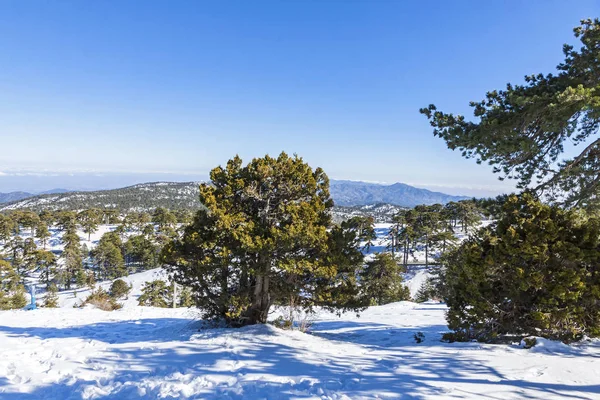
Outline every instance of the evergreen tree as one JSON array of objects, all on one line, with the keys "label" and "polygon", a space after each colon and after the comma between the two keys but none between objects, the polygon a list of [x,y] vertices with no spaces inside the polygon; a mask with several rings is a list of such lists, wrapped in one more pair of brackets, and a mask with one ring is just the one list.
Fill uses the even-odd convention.
[{"label": "evergreen tree", "polygon": [[159,207],[154,212],[152,216],[152,222],[157,225],[159,232],[172,231],[177,223],[177,219],[175,215],[171,212],[165,208]]},{"label": "evergreen tree", "polygon": [[69,219],[64,219],[66,230],[61,239],[64,247],[61,257],[64,261],[64,271],[63,280],[67,290],[71,288],[71,284],[76,277],[78,272],[83,269],[83,262],[80,244],[80,239],[76,232],[76,225],[69,222]]},{"label": "evergreen tree", "polygon": [[92,240],[91,239],[91,234],[97,230],[102,218],[102,214],[100,210],[92,208],[92,209],[83,210],[77,214],[77,218],[78,222],[82,229],[84,233],[88,234],[88,241]]},{"label": "evergreen tree", "polygon": [[61,210],[55,214],[56,224],[62,231],[69,231],[76,232],[77,224],[77,214],[72,211]]},{"label": "evergreen tree", "polygon": [[182,287],[181,292],[179,296],[178,307],[187,307],[185,308],[193,307],[195,304],[191,289],[187,287]]},{"label": "evergreen tree", "polygon": [[24,287],[20,282],[20,277],[10,263],[4,260],[0,259],[0,310],[16,309],[23,308],[27,304]]},{"label": "evergreen tree", "polygon": [[406,271],[397,263],[395,257],[388,253],[377,253],[372,261],[367,262],[365,269],[361,272],[361,287],[363,288],[364,294],[370,298],[373,305],[380,305],[405,300],[410,300],[410,293],[407,287],[403,285],[402,273]]},{"label": "evergreen tree", "polygon": [[116,279],[111,285],[109,293],[110,293],[110,296],[116,299],[121,299],[119,298],[127,297],[132,288],[132,286],[127,284],[124,280],[120,279]]},{"label": "evergreen tree", "polygon": [[97,267],[100,274],[105,279],[114,279],[126,275],[126,271],[123,256],[121,250],[122,245],[119,236],[111,232],[106,232],[99,241],[96,247],[92,250],[91,254],[94,262]]},{"label": "evergreen tree", "polygon": [[148,306],[166,308],[170,306],[172,297],[172,291],[168,285],[162,280],[153,280],[155,281],[146,282],[142,288],[142,292],[138,300],[138,304],[141,306]]},{"label": "evergreen tree", "polygon": [[46,295],[44,299],[44,307],[49,308],[55,308],[59,307],[59,303],[58,290],[57,286],[55,284],[51,284],[51,285],[47,287],[47,291]]},{"label": "evergreen tree", "polygon": [[587,216],[578,210],[565,211],[559,208],[542,204],[529,194],[509,197],[503,207],[503,217],[490,227],[479,231],[447,256],[442,274],[444,293],[449,309],[447,316],[450,329],[456,330],[465,339],[475,338],[487,341],[503,334],[530,334],[566,340],[578,339],[583,335],[600,336],[600,218]]},{"label": "evergreen tree", "polygon": [[158,266],[159,258],[159,246],[155,245],[150,239],[143,235],[136,235],[129,238],[125,245],[125,252],[128,266],[132,264],[137,267],[136,270],[145,270],[155,268]]},{"label": "evergreen tree", "polygon": [[35,254],[35,261],[37,269],[40,273],[40,280],[45,283],[47,291],[53,278],[54,279],[56,272],[57,261],[55,256],[52,252],[44,250],[37,250]]},{"label": "evergreen tree", "polygon": [[35,212],[28,210],[21,210],[17,212],[16,217],[15,217],[19,225],[30,229],[30,235],[32,239],[34,237],[35,229],[40,222],[39,216]]},{"label": "evergreen tree", "polygon": [[[506,177],[518,180],[518,187],[522,189],[531,188],[553,200],[569,205],[593,207],[600,201],[600,140],[598,136],[600,124],[600,95],[598,91],[600,62],[600,19],[582,20],[582,25],[574,29],[575,36],[581,40],[583,46],[577,51],[570,45],[563,45],[564,61],[557,66],[557,74],[525,76],[525,85],[507,84],[506,89],[489,91],[484,101],[471,103],[476,121],[469,121],[460,115],[448,114],[438,111],[434,105],[420,110],[425,114],[434,128],[434,135],[443,138],[451,150],[459,149],[466,158],[475,158],[478,163],[486,162],[493,166],[495,172],[502,173],[501,180]],[[561,160],[567,142],[584,147],[573,159]]]},{"label": "evergreen tree", "polygon": [[272,304],[285,302],[292,296],[297,297],[299,306],[308,308],[318,300],[313,296],[316,286],[332,286],[338,275],[337,265],[328,264],[327,249],[331,225],[330,211],[333,204],[330,198],[328,178],[320,168],[313,170],[297,156],[290,157],[283,153],[277,158],[267,157],[255,159],[244,167],[239,157],[230,160],[225,168],[219,167],[211,171],[211,184],[200,184],[200,201],[206,208],[199,211],[191,225],[186,228],[183,237],[168,244],[163,252],[164,258],[179,283],[191,287],[206,313],[205,317],[221,317],[235,325],[265,323]]},{"label": "evergreen tree", "polygon": [[42,220],[40,220],[40,222],[37,227],[35,237],[39,239],[41,242],[44,250],[46,249],[47,241],[51,236],[50,232],[46,223]]},{"label": "evergreen tree", "polygon": [[9,241],[15,230],[15,223],[13,219],[6,215],[0,214],[0,239],[5,245]]}]

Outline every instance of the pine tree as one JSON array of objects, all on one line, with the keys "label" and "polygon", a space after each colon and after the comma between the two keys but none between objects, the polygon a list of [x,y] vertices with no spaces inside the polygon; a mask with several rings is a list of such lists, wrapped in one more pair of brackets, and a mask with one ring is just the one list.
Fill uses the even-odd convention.
[{"label": "pine tree", "polygon": [[127,284],[124,280],[120,279],[116,279],[111,285],[109,293],[112,298],[119,299],[125,297],[127,297],[132,288],[132,286]]},{"label": "pine tree", "polygon": [[579,210],[567,211],[541,203],[528,193],[520,197],[510,196],[503,206],[502,218],[488,228],[478,232],[445,257],[445,266],[442,271],[443,291],[449,310],[447,315],[449,326],[466,339],[490,340],[499,335],[510,334],[534,335],[569,340],[580,338],[584,335],[600,337],[600,219],[585,214]]},{"label": "pine tree", "polygon": [[9,241],[15,229],[15,223],[13,219],[8,216],[0,214],[0,240],[5,244]]},{"label": "pine tree", "polygon": [[[570,206],[597,207],[600,200],[600,140],[598,136],[600,124],[600,96],[598,90],[600,79],[597,71],[600,67],[600,19],[581,20],[581,26],[574,29],[575,36],[581,40],[582,46],[578,51],[571,45],[563,45],[564,61],[557,66],[557,73],[525,76],[525,85],[507,84],[505,90],[489,90],[484,101],[470,103],[476,121],[472,121],[462,116],[440,112],[434,105],[421,109],[421,113],[425,114],[434,128],[434,135],[443,138],[450,149],[461,151],[463,156],[476,159],[478,163],[486,162],[494,167],[494,172],[502,173],[501,179],[508,178],[518,180],[519,189],[533,188],[539,195],[544,194],[551,200]],[[565,160],[559,159],[565,150],[565,142],[583,147],[575,157]]]},{"label": "pine tree", "polygon": [[55,308],[59,307],[59,303],[58,290],[57,286],[55,284],[51,284],[47,289],[47,291],[46,295],[44,299],[44,307],[49,308]]},{"label": "pine tree", "polygon": [[122,245],[120,237],[116,234],[112,232],[108,232],[102,236],[97,245],[91,252],[93,261],[97,267],[101,275],[106,279],[114,279],[126,275],[126,271],[123,257],[121,249]]},{"label": "pine tree", "polygon": [[83,210],[77,214],[77,219],[79,224],[82,228],[83,232],[88,234],[88,242],[91,238],[91,234],[95,232],[98,228],[98,226],[101,221],[102,214],[100,210],[91,208],[93,209]]},{"label": "pine tree", "polygon": [[170,306],[172,296],[172,292],[169,286],[162,280],[153,280],[155,281],[146,282],[142,288],[142,292],[138,300],[138,304],[141,306],[148,306],[166,308]]},{"label": "pine tree", "polygon": [[328,286],[339,276],[336,266],[328,263],[327,249],[330,235],[331,221],[330,211],[333,204],[330,198],[328,178],[320,168],[313,170],[297,156],[291,158],[282,152],[278,158],[266,157],[255,159],[244,167],[239,157],[230,160],[225,168],[219,167],[211,171],[211,184],[200,184],[200,201],[206,208],[199,211],[191,225],[186,228],[182,238],[169,243],[163,252],[163,259],[170,267],[178,282],[191,288],[208,317],[220,317],[235,325],[265,323],[272,304],[286,302],[291,296],[296,297],[301,307],[309,307],[317,302],[313,295],[317,285]]},{"label": "pine tree", "polygon": [[41,242],[44,250],[46,249],[47,241],[51,236],[50,232],[47,225],[46,224],[43,220],[40,220],[40,222],[37,227],[35,237],[39,239]]},{"label": "pine tree", "polygon": [[0,310],[16,309],[25,307],[27,303],[25,295],[25,291],[23,286],[20,282],[20,277],[10,263],[4,260],[0,259]]},{"label": "pine tree", "polygon": [[403,285],[402,273],[406,271],[398,264],[394,256],[389,253],[377,253],[372,261],[367,262],[365,269],[361,274],[361,284],[364,294],[370,298],[373,305],[381,305],[397,301],[410,300],[410,293],[407,287]]},{"label": "pine tree", "polygon": [[67,218],[65,226],[66,226],[66,230],[61,239],[62,243],[64,244],[64,248],[61,257],[64,261],[65,272],[63,277],[66,289],[71,289],[71,284],[76,277],[78,272],[83,269],[82,258],[80,243],[80,239],[76,232],[76,228],[75,224],[71,224]]},{"label": "pine tree", "polygon": [[35,261],[37,270],[40,271],[40,280],[45,283],[47,291],[51,283],[50,282],[54,279],[56,272],[57,261],[55,256],[52,252],[44,250],[37,250],[35,256]]}]

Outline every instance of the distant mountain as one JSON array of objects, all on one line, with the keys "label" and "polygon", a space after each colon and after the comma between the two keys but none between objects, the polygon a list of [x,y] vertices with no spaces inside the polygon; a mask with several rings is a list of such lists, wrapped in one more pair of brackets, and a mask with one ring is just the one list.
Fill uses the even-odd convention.
[{"label": "distant mountain", "polygon": [[417,205],[424,204],[429,205],[438,203],[443,204],[453,201],[468,199],[470,197],[462,196],[455,196],[414,187],[403,183],[397,183],[390,185],[386,185],[354,181],[332,180],[330,184],[331,195],[334,200],[336,205],[343,206],[351,206],[370,205],[383,203],[406,207],[413,207]]},{"label": "distant mountain", "polygon": [[71,190],[59,188],[55,188],[57,189],[53,189],[37,193],[38,195],[45,194],[53,194],[66,193],[71,191]]},{"label": "distant mountain", "polygon": [[37,211],[65,209],[72,210],[78,210],[90,208],[114,208],[132,211],[152,210],[158,207],[164,207],[172,209],[196,209],[200,207],[198,186],[198,182],[156,182],[135,185],[118,189],[94,191],[77,191],[38,195],[0,205],[0,211],[25,208]]},{"label": "distant mountain", "polygon": [[0,203],[6,203],[20,200],[29,197],[33,196],[34,195],[30,193],[17,191],[18,192],[0,193]]},{"label": "distant mountain", "polygon": [[[201,206],[199,199],[198,182],[156,182],[140,184],[111,190],[69,192],[57,188],[49,194],[32,195],[27,192],[8,200],[0,206],[0,211],[25,208],[40,211],[46,209],[52,210],[63,209],[79,210],[90,208],[115,208],[123,210],[150,210],[160,207],[175,209],[197,209]],[[422,189],[399,183],[391,185],[383,185],[361,182],[333,180],[331,184],[331,194],[338,209],[343,215],[378,214],[384,216],[398,207],[411,207],[421,204],[445,203],[468,198],[459,196],[453,196]],[[395,207],[383,206],[387,204]]]},{"label": "distant mountain", "polygon": [[58,189],[53,189],[35,194],[27,192],[18,191],[6,193],[0,193],[0,204],[12,202],[20,200],[38,195],[45,194],[53,194],[69,192],[70,190],[57,188]]}]

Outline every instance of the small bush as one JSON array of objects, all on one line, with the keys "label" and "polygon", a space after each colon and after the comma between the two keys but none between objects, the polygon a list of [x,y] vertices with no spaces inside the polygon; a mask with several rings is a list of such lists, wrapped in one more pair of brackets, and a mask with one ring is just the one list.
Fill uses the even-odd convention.
[{"label": "small bush", "polygon": [[51,284],[48,288],[46,295],[44,299],[44,304],[43,306],[47,308],[56,308],[59,306],[58,289],[56,285],[55,284]]},{"label": "small bush", "polygon": [[141,306],[148,306],[165,308],[169,307],[172,296],[172,290],[163,280],[153,280],[155,281],[146,282],[142,288],[142,293],[138,300],[138,304]]},{"label": "small bush", "polygon": [[442,342],[452,343],[457,342],[466,342],[471,341],[471,338],[465,333],[461,331],[457,331],[455,332],[447,332],[442,335]]},{"label": "small bush", "polygon": [[528,349],[534,347],[537,343],[537,339],[534,337],[524,337],[521,342],[521,346],[526,349]]},{"label": "small bush", "polygon": [[361,273],[361,284],[363,289],[363,293],[370,299],[370,305],[382,305],[399,301],[410,300],[410,290],[403,284],[402,273],[404,270],[390,253],[377,253],[373,259],[367,263],[365,268]]},{"label": "small bush", "polygon": [[15,291],[10,297],[11,304],[13,309],[17,309],[24,308],[28,303],[25,293],[25,288],[21,285],[19,285]]},{"label": "small bush", "polygon": [[102,288],[98,288],[91,293],[82,304],[81,306],[86,306],[84,305],[90,304],[101,310],[106,311],[111,311],[116,310],[122,308],[122,304],[119,303],[112,297]]},{"label": "small bush", "polygon": [[186,308],[192,307],[196,304],[195,303],[190,287],[183,287],[179,296],[178,306],[181,307],[188,307]]},{"label": "small bush", "polygon": [[132,288],[132,286],[127,284],[124,280],[120,279],[116,279],[112,284],[109,292],[111,297],[115,299],[119,299],[124,297],[127,298],[127,297],[130,292]]},{"label": "small bush", "polygon": [[413,335],[413,336],[416,343],[422,343],[424,341],[425,337],[425,336],[422,332],[418,332]]}]

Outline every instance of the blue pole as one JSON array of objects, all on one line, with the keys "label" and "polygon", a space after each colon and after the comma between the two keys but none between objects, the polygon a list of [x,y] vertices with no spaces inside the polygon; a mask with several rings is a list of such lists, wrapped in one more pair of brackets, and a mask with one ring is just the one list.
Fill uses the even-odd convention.
[{"label": "blue pole", "polygon": [[37,308],[36,304],[35,289],[35,285],[32,284],[30,287],[31,303],[29,307],[30,310],[34,310]]}]

